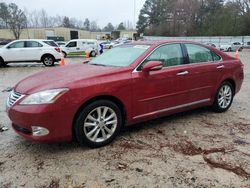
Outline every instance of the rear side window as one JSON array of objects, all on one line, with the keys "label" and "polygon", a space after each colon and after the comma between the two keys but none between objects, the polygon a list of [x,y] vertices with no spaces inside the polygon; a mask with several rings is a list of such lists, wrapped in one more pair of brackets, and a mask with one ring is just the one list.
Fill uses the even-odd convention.
[{"label": "rear side window", "polygon": [[147,58],[143,64],[144,64],[149,61],[161,61],[164,67],[176,66],[179,65],[183,64],[183,58],[181,46],[180,44],[170,44],[162,46],[157,49]]},{"label": "rear side window", "polygon": [[24,41],[17,41],[19,42],[12,43],[12,44],[7,47],[9,48],[24,48]]},{"label": "rear side window", "polygon": [[65,46],[67,47],[76,47],[77,46],[77,42],[70,42],[70,43]]},{"label": "rear side window", "polygon": [[189,58],[189,61],[191,64],[196,63],[203,63],[213,61],[213,59],[210,49],[208,49],[204,47],[198,45],[192,44],[186,44],[186,46]]},{"label": "rear side window", "polygon": [[34,41],[26,41],[25,43],[25,47],[30,48],[42,47],[43,46],[39,43]]},{"label": "rear side window", "polygon": [[58,45],[53,41],[42,41],[45,43],[53,47],[58,47]]}]

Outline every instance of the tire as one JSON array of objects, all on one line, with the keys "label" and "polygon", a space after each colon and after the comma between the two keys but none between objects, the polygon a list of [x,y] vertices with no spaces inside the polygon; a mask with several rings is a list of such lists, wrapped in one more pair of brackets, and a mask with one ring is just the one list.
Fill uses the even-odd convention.
[{"label": "tire", "polygon": [[214,101],[213,108],[214,111],[217,112],[221,113],[227,111],[230,107],[233,101],[234,95],[234,89],[231,83],[226,81],[224,82],[223,82],[217,91],[216,94]]},{"label": "tire", "polygon": [[95,51],[91,51],[90,56],[92,57],[96,57],[96,52]]},{"label": "tire", "polygon": [[227,52],[231,52],[232,50],[230,46],[227,51]]},{"label": "tire", "polygon": [[96,148],[104,146],[108,144],[113,141],[120,131],[123,123],[121,110],[119,108],[116,104],[110,101],[106,100],[98,100],[86,106],[79,114],[75,122],[74,127],[75,135],[77,140],[82,147],[86,145],[91,148]]},{"label": "tire", "polygon": [[51,55],[45,55],[42,57],[42,61],[45,66],[54,66],[55,60],[55,58]]},{"label": "tire", "polygon": [[5,62],[4,61],[1,57],[0,59],[0,67],[4,67],[8,64]]},{"label": "tire", "polygon": [[66,52],[62,52],[62,53],[65,59],[67,56]]},{"label": "tire", "polygon": [[240,52],[244,50],[243,49],[242,47],[240,48],[239,49]]},{"label": "tire", "polygon": [[114,46],[110,46],[109,49],[112,49],[113,47]]}]

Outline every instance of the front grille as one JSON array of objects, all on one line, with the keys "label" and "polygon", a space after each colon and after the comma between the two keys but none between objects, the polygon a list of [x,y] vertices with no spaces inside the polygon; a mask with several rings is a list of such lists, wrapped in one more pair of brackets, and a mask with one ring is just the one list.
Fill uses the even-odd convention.
[{"label": "front grille", "polygon": [[12,106],[19,100],[23,97],[25,96],[21,94],[17,92],[16,92],[13,90],[12,90],[9,95],[8,99],[7,100],[7,106],[10,107]]}]

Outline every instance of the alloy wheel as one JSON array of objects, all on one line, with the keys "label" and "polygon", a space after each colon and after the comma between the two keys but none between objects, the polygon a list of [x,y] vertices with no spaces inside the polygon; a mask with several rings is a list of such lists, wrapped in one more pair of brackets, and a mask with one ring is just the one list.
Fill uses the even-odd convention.
[{"label": "alloy wheel", "polygon": [[220,89],[218,95],[218,104],[220,107],[220,108],[224,109],[228,108],[228,107],[231,103],[233,95],[233,93],[231,87],[228,85],[223,85]]},{"label": "alloy wheel", "polygon": [[86,117],[84,123],[83,130],[84,128],[84,133],[89,140],[97,143],[104,142],[110,138],[114,133],[116,130],[118,122],[118,118],[117,115],[113,109],[109,107],[105,106],[100,106],[91,111]]}]

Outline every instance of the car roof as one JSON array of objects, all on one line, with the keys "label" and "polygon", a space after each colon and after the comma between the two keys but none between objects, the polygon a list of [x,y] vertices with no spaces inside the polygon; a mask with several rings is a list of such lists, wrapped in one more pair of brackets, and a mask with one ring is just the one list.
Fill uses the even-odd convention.
[{"label": "car roof", "polygon": [[157,40],[153,41],[147,40],[149,41],[145,40],[147,41],[136,41],[131,44],[147,45],[151,45],[156,46],[164,44],[177,43],[189,43],[194,44],[205,45],[201,43],[200,42],[183,40]]}]

